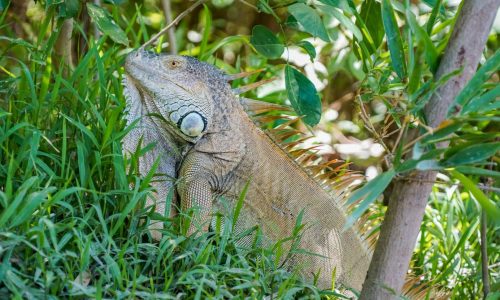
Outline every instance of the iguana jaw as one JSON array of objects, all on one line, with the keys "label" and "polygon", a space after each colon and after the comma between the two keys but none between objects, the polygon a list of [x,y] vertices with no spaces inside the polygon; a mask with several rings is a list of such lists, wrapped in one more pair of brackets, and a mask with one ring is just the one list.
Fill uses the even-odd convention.
[{"label": "iguana jaw", "polygon": [[169,131],[177,138],[189,143],[196,143],[204,134],[207,130],[211,119],[212,109],[208,93],[206,88],[192,79],[183,68],[187,65],[186,58],[180,56],[158,55],[148,52],[131,52],[126,58],[125,67],[128,85],[138,90],[139,100],[143,103],[148,113],[157,116],[161,123],[160,127]]}]

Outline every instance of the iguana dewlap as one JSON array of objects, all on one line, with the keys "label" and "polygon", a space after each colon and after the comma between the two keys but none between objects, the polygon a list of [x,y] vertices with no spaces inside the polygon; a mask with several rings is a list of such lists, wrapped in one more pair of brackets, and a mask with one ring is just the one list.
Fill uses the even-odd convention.
[{"label": "iguana dewlap", "polygon": [[[303,264],[306,277],[321,269],[320,284],[329,289],[332,279],[332,271],[336,270],[337,280],[347,286],[360,289],[369,265],[370,254],[360,236],[353,228],[343,231],[345,216],[340,203],[263,131],[254,124],[231,89],[226,75],[215,67],[190,57],[167,55],[158,55],[145,51],[129,53],[125,63],[126,77],[125,83],[130,123],[137,118],[141,119],[137,127],[126,137],[124,147],[126,151],[135,151],[140,140],[145,145],[154,141],[158,142],[156,150],[141,158],[139,171],[144,176],[158,157],[160,165],[157,173],[162,173],[167,177],[178,178],[177,190],[182,208],[201,207],[200,217],[194,220],[191,232],[201,223],[206,229],[210,219],[214,201],[221,195],[236,200],[248,181],[249,186],[238,225],[246,228],[258,224],[267,238],[274,241],[290,236],[298,215],[304,209],[303,222],[306,226],[300,247],[321,256],[296,254],[292,262]],[[158,193],[158,199],[164,199],[173,185],[169,181],[154,183]]]}]

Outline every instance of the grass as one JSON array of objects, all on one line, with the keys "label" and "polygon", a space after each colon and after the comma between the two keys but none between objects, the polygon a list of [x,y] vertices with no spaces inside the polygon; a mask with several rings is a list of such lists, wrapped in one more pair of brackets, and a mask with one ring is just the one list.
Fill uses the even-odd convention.
[{"label": "grass", "polygon": [[[229,225],[224,232],[206,233],[193,237],[184,237],[180,217],[170,219],[154,213],[153,207],[143,207],[150,190],[148,179],[139,179],[129,168],[141,153],[137,153],[129,162],[123,159],[120,141],[130,128],[126,128],[122,116],[124,105],[119,68],[123,57],[116,48],[105,48],[101,40],[91,46],[71,73],[65,66],[52,64],[52,48],[11,41],[9,52],[4,52],[0,60],[8,66],[9,72],[3,72],[0,83],[2,87],[0,107],[0,268],[0,298],[119,298],[200,299],[208,297],[221,298],[261,298],[268,296],[279,298],[303,297],[307,299],[330,294],[300,280],[297,275],[277,267],[273,250],[254,246],[249,249],[236,249],[235,242],[239,237],[233,236]],[[154,241],[146,227],[152,222],[164,222],[163,237],[159,243]],[[6,53],[17,53],[16,57],[11,57]]]},{"label": "grass", "polygon": [[[281,268],[275,263],[276,253],[272,248],[252,247],[244,250],[234,246],[239,237],[231,233],[232,216],[226,216],[226,231],[205,233],[195,237],[185,237],[181,218],[170,219],[155,213],[152,207],[143,207],[150,190],[148,178],[138,178],[130,168],[142,153],[137,153],[129,160],[124,160],[121,149],[121,140],[130,128],[126,128],[122,116],[125,106],[122,94],[120,67],[123,59],[121,48],[112,46],[108,38],[88,42],[89,48],[81,53],[74,71],[54,61],[53,46],[57,35],[50,34],[50,18],[43,19],[38,27],[37,39],[21,40],[5,25],[5,13],[0,16],[0,180],[0,299],[43,298],[206,298],[320,298],[338,294],[319,289],[299,279],[297,275]],[[440,288],[455,299],[479,298],[482,288],[479,241],[479,208],[474,200],[449,183],[445,185],[436,185],[424,219],[412,264],[412,274],[421,279],[416,285],[424,284]],[[498,227],[490,222],[488,233],[493,297],[498,296],[500,277],[498,266],[500,242]],[[115,7],[113,13],[116,23],[126,30],[135,47],[149,38],[145,25],[141,22],[137,33],[133,31],[137,13],[125,24],[119,10]],[[154,242],[146,227],[152,222],[165,222],[161,242]],[[239,37],[227,37],[210,45],[211,53],[228,41]],[[252,62],[266,67],[267,61],[251,57]],[[78,27],[78,34],[85,36]]]}]

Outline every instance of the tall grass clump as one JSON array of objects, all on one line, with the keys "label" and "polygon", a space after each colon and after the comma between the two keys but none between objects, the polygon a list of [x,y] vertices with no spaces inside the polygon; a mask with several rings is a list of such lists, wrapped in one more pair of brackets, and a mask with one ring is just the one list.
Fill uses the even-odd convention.
[{"label": "tall grass clump", "polygon": [[[228,225],[222,232],[205,233],[192,238],[182,235],[180,218],[170,219],[154,213],[154,207],[144,207],[146,199],[151,190],[148,180],[139,178],[127,167],[143,153],[139,152],[127,162],[122,155],[121,141],[128,131],[123,120],[124,104],[121,85],[123,52],[105,37],[96,41],[88,40],[87,49],[80,54],[73,69],[55,60],[53,48],[58,32],[50,33],[52,24],[49,17],[40,24],[38,38],[34,42],[18,39],[5,25],[2,29],[0,59],[0,221],[0,298],[127,298],[230,298],[295,297],[317,298],[326,293],[299,280],[297,275],[279,268],[272,248],[236,249],[234,241],[240,237],[233,235]],[[155,243],[146,227],[152,222],[164,222],[163,238]]]}]

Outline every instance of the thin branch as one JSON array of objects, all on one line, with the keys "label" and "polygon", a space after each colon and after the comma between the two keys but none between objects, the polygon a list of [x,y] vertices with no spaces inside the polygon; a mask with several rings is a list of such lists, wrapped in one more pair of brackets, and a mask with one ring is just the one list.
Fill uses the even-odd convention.
[{"label": "thin branch", "polygon": [[153,43],[162,35],[166,32],[173,26],[177,25],[180,20],[190,13],[197,7],[202,4],[208,1],[209,0],[198,0],[198,1],[184,11],[180,14],[169,24],[160,31],[149,40],[140,47],[139,50],[140,51],[144,50],[145,48]]},{"label": "thin branch", "polygon": [[[170,51],[171,54],[177,54],[177,46],[175,34],[175,26],[176,25],[172,26],[168,29],[168,36]],[[166,25],[172,23],[172,16],[171,1],[169,0],[162,0],[162,4],[165,16],[166,21]]]}]

